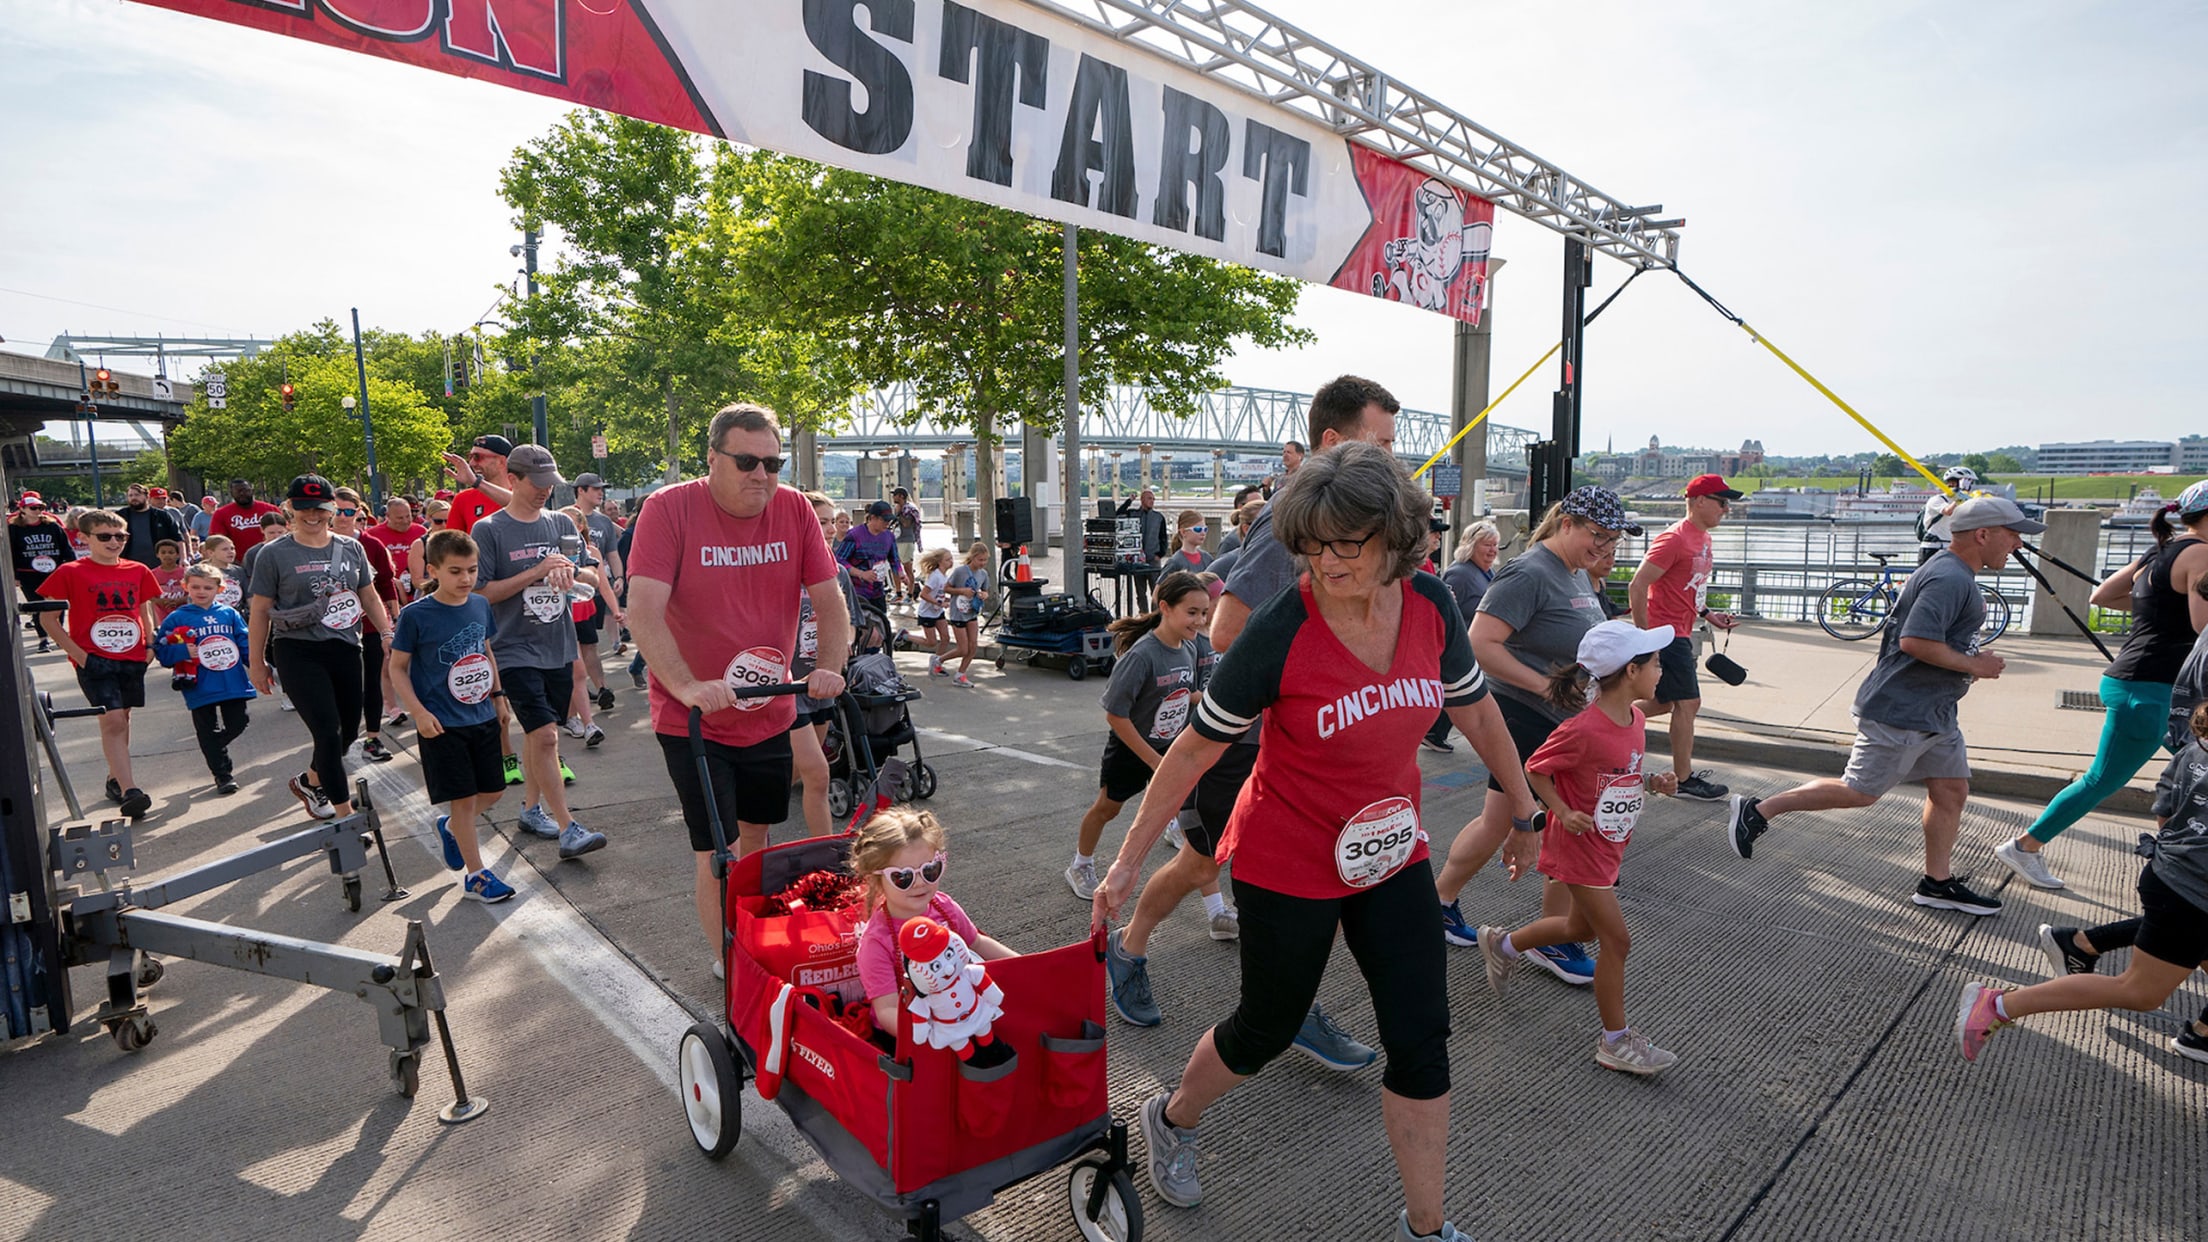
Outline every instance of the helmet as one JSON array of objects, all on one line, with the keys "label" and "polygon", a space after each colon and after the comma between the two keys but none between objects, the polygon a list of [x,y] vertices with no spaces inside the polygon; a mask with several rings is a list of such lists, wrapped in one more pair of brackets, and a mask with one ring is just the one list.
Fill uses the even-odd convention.
[{"label": "helmet", "polygon": [[1942,476],[1943,482],[1967,489],[1975,486],[1978,480],[1974,470],[1965,466],[1955,466],[1948,469]]}]

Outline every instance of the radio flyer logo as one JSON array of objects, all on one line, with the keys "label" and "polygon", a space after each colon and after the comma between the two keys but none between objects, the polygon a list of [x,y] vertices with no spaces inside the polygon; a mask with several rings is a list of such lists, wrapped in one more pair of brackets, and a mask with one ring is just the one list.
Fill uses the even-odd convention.
[{"label": "radio flyer logo", "polygon": [[[779,649],[758,645],[739,653],[727,665],[724,676],[729,687],[736,691],[780,684],[786,673],[787,663]],[[765,708],[772,700],[754,697],[738,699],[734,707],[740,711],[756,711]]]},{"label": "radio flyer logo", "polygon": [[1357,182],[1365,197],[1373,221],[1330,284],[1453,316],[1476,325],[1483,309],[1495,205],[1359,145],[1351,147]]}]

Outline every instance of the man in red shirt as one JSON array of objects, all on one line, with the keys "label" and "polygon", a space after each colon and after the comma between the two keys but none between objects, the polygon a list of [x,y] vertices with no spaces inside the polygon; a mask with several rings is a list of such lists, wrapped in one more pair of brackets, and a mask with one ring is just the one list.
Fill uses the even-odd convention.
[{"label": "man in red shirt", "polygon": [[155,624],[154,603],[161,590],[150,569],[121,555],[131,534],[121,515],[96,508],[80,517],[80,527],[88,537],[88,556],[61,565],[39,586],[40,596],[67,602],[66,623],[54,613],[40,613],[40,622],[49,638],[61,646],[75,667],[80,688],[91,705],[107,709],[99,718],[101,742],[109,773],[106,790],[125,816],[137,820],[150,809],[152,799],[134,784],[129,751],[132,709],[145,706],[144,679]]},{"label": "man in red shirt", "polygon": [[445,456],[449,469],[463,489],[451,498],[447,522],[448,528],[467,533],[479,519],[504,508],[511,496],[506,461],[514,446],[506,437],[494,434],[477,437],[465,458],[448,452]]},{"label": "man in red shirt", "polygon": [[264,515],[281,511],[276,505],[256,500],[251,484],[242,479],[234,478],[228,483],[232,502],[214,510],[210,522],[210,534],[227,535],[232,541],[237,557],[241,562],[248,551],[263,539],[261,520]]},{"label": "man in red shirt", "polygon": [[[785,683],[797,643],[801,595],[810,597],[817,622],[817,665],[806,680],[808,697],[829,701],[841,693],[850,633],[848,613],[816,514],[801,492],[776,481],[783,462],[778,418],[762,406],[740,403],[721,410],[710,423],[708,476],[654,491],[637,516],[629,562],[631,632],[650,669],[651,719],[681,804],[695,857],[695,906],[701,928],[715,951],[714,974],[723,973],[720,893],[712,871],[713,839],[706,798],[713,797],[722,823],[736,825],[738,856],[766,846],[769,826],[787,819],[792,770],[790,732],[796,721],[791,697],[736,699],[737,687]],[[690,709],[702,710],[711,788],[703,786],[687,740]]]},{"label": "man in red shirt", "polygon": [[382,522],[363,525],[361,538],[379,543],[395,557],[402,556],[415,540],[427,534],[427,528],[414,520],[412,505],[406,498],[394,496],[387,502]]},{"label": "man in red shirt", "polygon": [[1730,614],[1707,609],[1705,599],[1713,562],[1710,532],[1723,522],[1732,503],[1743,497],[1716,474],[1704,474],[1692,479],[1685,489],[1687,516],[1657,536],[1628,586],[1633,623],[1642,630],[1668,624],[1677,637],[1658,655],[1663,669],[1654,700],[1638,704],[1650,719],[1668,714],[1672,762],[1678,781],[1677,797],[1717,802],[1728,797],[1728,788],[1692,771],[1693,724],[1701,701],[1692,633],[1698,618],[1707,618],[1715,629],[1730,630],[1737,622]]}]

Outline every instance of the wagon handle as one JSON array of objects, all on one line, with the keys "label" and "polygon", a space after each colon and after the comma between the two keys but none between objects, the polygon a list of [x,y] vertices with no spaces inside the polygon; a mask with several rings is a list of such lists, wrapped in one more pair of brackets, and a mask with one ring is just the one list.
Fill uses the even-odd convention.
[{"label": "wagon handle", "polygon": [[[726,871],[733,858],[729,848],[726,829],[722,822],[709,771],[702,727],[703,710],[694,706],[688,712],[688,734],[693,761],[696,766],[710,829],[715,844],[712,867],[716,881],[725,881]],[[807,689],[804,682],[738,687],[731,692],[738,699],[753,699],[801,694]]]}]

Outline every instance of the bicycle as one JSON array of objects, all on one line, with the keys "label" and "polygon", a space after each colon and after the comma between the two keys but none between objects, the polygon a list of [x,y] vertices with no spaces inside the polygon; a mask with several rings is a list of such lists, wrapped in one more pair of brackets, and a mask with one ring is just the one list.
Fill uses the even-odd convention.
[{"label": "bicycle", "polygon": [[[1894,582],[1902,575],[1889,563],[1896,553],[1869,553],[1879,564],[1879,577],[1875,580],[1849,579],[1833,582],[1816,599],[1815,621],[1831,636],[1846,641],[1860,641],[1883,631],[1899,594]],[[1991,643],[2004,634],[2012,619],[2011,605],[1996,589],[1981,582],[1979,587],[1987,611],[1978,636],[1979,646]]]}]

